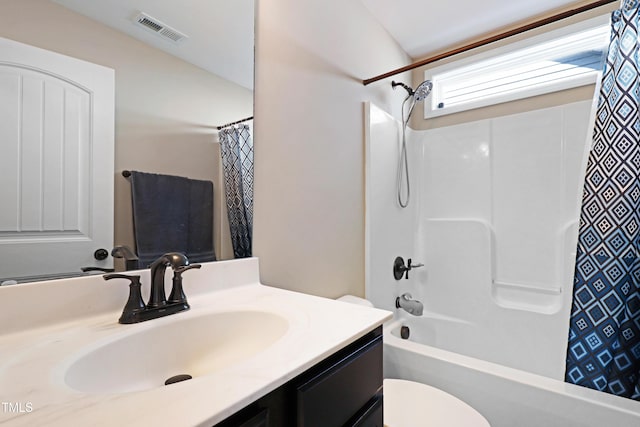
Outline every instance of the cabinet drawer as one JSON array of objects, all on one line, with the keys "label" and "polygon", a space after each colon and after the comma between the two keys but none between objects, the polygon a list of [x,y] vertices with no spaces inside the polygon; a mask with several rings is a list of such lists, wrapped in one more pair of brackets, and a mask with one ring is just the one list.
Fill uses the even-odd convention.
[{"label": "cabinet drawer", "polygon": [[268,410],[265,409],[258,414],[243,422],[239,427],[268,427]]},{"label": "cabinet drawer", "polygon": [[343,355],[331,363],[306,382],[297,387],[297,427],[341,427],[356,415],[382,388],[382,336],[378,335],[373,339]]},{"label": "cabinet drawer", "polygon": [[383,427],[383,398],[381,394],[372,400],[355,419],[347,424],[350,427]]},{"label": "cabinet drawer", "polygon": [[255,408],[253,405],[241,411],[230,417],[224,421],[215,425],[214,427],[270,427],[269,420],[269,410],[266,408]]}]

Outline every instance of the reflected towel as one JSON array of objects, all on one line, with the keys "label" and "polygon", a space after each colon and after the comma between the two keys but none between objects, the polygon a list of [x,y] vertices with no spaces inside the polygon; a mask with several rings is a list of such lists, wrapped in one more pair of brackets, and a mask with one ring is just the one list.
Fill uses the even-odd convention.
[{"label": "reflected towel", "polygon": [[216,260],[213,244],[213,185],[211,181],[194,180],[183,177],[131,171],[133,217],[136,248],[139,259],[139,268],[146,268],[161,255],[168,252],[180,252],[185,254],[191,262],[203,262]]}]

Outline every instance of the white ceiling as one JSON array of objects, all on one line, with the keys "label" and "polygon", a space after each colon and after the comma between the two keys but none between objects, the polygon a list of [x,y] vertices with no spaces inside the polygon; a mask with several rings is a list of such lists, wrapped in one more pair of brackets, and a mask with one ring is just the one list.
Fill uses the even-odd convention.
[{"label": "white ceiling", "polygon": [[441,49],[458,45],[466,41],[513,24],[560,8],[564,10],[576,5],[577,0],[462,0],[456,1],[440,0],[436,1],[420,0],[361,0],[374,16],[409,55],[415,59],[423,58]]},{"label": "white ceiling", "polygon": [[[52,0],[75,11],[123,32],[231,81],[251,89],[253,85],[254,23],[254,0]],[[399,0],[349,0],[362,2],[365,6],[407,53],[414,58],[421,58],[439,50],[459,44],[521,21],[576,4],[576,0],[461,0],[457,1]],[[143,12],[188,35],[188,39],[179,43],[163,40],[156,35],[133,24],[133,19],[139,12]]]},{"label": "white ceiling", "polygon": [[[53,1],[147,43],[217,75],[249,89],[253,89],[254,17],[254,0],[78,0],[53,0]],[[187,35],[189,38],[178,43],[160,38],[157,34],[135,25],[133,19],[137,16],[138,12],[142,12]]]}]

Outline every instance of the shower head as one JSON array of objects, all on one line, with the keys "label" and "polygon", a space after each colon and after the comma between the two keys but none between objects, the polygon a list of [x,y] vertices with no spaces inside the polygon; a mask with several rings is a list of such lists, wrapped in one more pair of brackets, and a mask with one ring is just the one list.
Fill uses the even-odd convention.
[{"label": "shower head", "polygon": [[[433,85],[430,80],[426,80],[418,85],[415,91],[404,83],[392,81],[391,83],[393,90],[398,86],[402,86],[408,93],[402,104],[402,145],[398,170],[398,184],[397,191],[399,205],[403,208],[407,207],[409,202],[410,194],[408,163],[405,132],[417,102],[425,100],[432,90]],[[402,193],[403,181],[406,185],[406,201],[403,202]],[[405,118],[406,102],[410,102],[409,108]]]},{"label": "shower head", "polygon": [[414,94],[416,101],[421,101],[425,99],[430,93],[432,91],[433,85],[431,81],[427,80],[423,82],[415,89]]},{"label": "shower head", "polygon": [[431,80],[427,80],[423,82],[414,90],[410,87],[402,82],[398,82],[392,81],[391,84],[394,89],[398,86],[403,87],[408,93],[409,97],[413,96],[416,102],[424,100],[430,93],[433,86]]}]

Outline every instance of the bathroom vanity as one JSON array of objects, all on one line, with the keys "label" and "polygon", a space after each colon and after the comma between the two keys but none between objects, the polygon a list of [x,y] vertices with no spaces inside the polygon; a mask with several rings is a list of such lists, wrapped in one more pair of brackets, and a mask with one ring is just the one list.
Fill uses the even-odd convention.
[{"label": "bathroom vanity", "polygon": [[382,398],[382,328],[379,327],[354,343],[346,347],[237,413],[215,427],[244,427],[265,426],[294,427],[298,426],[339,427],[345,426],[362,427],[383,427]]},{"label": "bathroom vanity", "polygon": [[[98,276],[12,286],[0,288],[0,355],[0,402],[0,424],[9,426],[154,425],[225,427],[296,426],[382,426],[382,348],[381,325],[392,316],[389,312],[264,286],[259,283],[258,260],[254,258],[204,264],[184,277],[184,289],[192,309],[177,314],[132,325],[119,324],[118,319],[128,295],[127,282],[107,281]],[[180,375],[191,375],[191,379],[164,386],[165,380]],[[148,294],[149,273],[141,270],[144,297]]]}]

